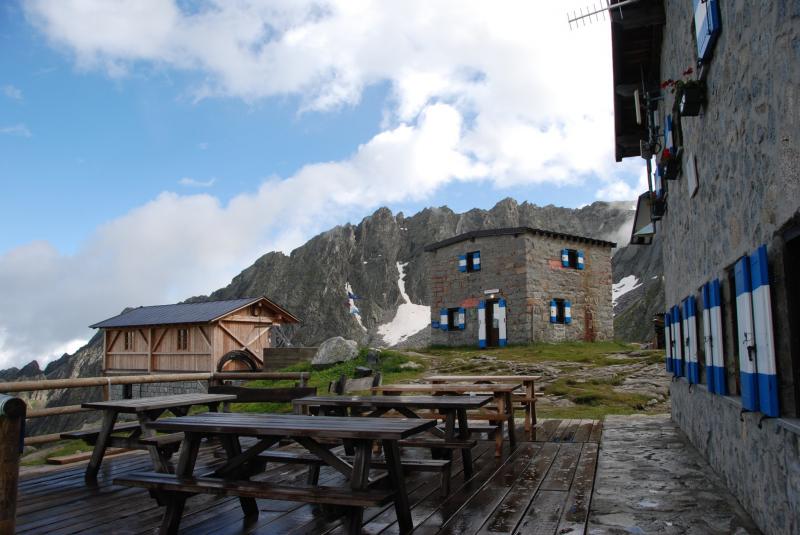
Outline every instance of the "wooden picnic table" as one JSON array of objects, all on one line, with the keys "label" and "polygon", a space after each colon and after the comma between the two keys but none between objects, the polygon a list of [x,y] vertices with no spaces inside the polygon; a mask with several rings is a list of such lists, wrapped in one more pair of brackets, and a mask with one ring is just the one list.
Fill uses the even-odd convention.
[{"label": "wooden picnic table", "polygon": [[[442,440],[441,445],[449,446],[444,451],[445,458],[452,459],[452,449],[460,449],[466,478],[473,475],[473,467],[471,449],[475,442],[470,440],[470,433],[466,410],[478,409],[492,401],[492,396],[465,396],[461,395],[443,396],[391,396],[387,395],[377,396],[310,396],[294,400],[294,406],[298,409],[318,408],[323,414],[337,414],[344,416],[349,408],[351,416],[379,417],[393,410],[409,418],[420,419],[421,415],[417,412],[421,409],[435,411],[441,414],[444,420],[444,430],[434,426],[428,431]],[[430,447],[433,451],[437,450],[437,442],[416,441],[412,439],[404,445]]]},{"label": "wooden picnic table", "polygon": [[520,394],[512,393],[512,403],[522,403],[525,411],[525,429],[529,434],[537,423],[535,406],[536,400],[535,382],[541,380],[542,376],[538,375],[435,375],[424,378],[434,384],[453,383],[493,383],[498,382],[502,383],[519,381],[522,382],[524,392]]},{"label": "wooden picnic table", "polygon": [[[189,497],[201,493],[238,496],[246,517],[259,515],[255,498],[261,498],[347,506],[349,510],[347,533],[360,534],[364,507],[374,506],[393,501],[401,533],[410,533],[413,528],[399,451],[398,441],[435,427],[436,421],[415,419],[330,417],[284,414],[207,413],[176,418],[165,418],[148,424],[149,428],[161,431],[182,432],[184,437],[175,474],[139,473],[114,480],[118,484],[148,488],[166,508],[161,527],[161,533],[177,533],[185,501]],[[258,462],[259,454],[288,437],[348,479],[348,488],[311,485],[279,485],[269,481],[250,481],[250,477],[263,468]],[[194,470],[200,442],[203,437],[217,437],[227,452],[227,462],[209,475],[195,475]],[[376,488],[382,477],[370,479],[371,456],[374,440],[382,444],[390,490]],[[355,454],[352,460],[331,450],[324,442],[333,439],[349,440],[354,446]],[[256,443],[243,451],[239,437],[256,437]]]},{"label": "wooden picnic table", "polygon": [[502,454],[503,440],[503,424],[507,422],[509,445],[512,450],[516,448],[515,427],[513,417],[513,408],[511,398],[512,392],[521,387],[521,383],[495,383],[491,384],[405,384],[383,385],[371,388],[375,392],[382,392],[386,395],[409,393],[429,393],[435,395],[449,395],[485,393],[492,393],[497,412],[487,415],[485,419],[496,422],[497,430],[494,434],[495,442],[495,456],[499,458]]},{"label": "wooden picnic table", "polygon": [[[112,447],[119,447],[137,449],[146,449],[149,453],[155,470],[166,472],[171,470],[169,456],[165,454],[165,447],[168,442],[179,443],[182,437],[177,436],[158,438],[154,430],[145,426],[168,411],[177,416],[185,416],[191,407],[197,405],[206,405],[211,411],[216,411],[220,403],[237,399],[235,395],[207,394],[199,393],[91,402],[82,403],[81,407],[103,411],[103,419],[100,429],[96,431],[72,433],[64,433],[61,437],[70,438],[85,436],[94,441],[94,447],[90,461],[86,468],[85,479],[90,482],[95,481],[107,448]],[[138,423],[116,426],[119,413],[128,413],[137,415]],[[127,437],[112,436],[112,433],[127,432]]]}]

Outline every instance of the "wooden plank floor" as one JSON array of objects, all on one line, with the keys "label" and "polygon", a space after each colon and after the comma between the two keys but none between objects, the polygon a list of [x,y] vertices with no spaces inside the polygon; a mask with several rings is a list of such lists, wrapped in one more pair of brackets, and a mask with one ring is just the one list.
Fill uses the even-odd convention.
[{"label": "wooden plank floor", "polygon": [[[444,500],[439,493],[438,474],[410,474],[406,480],[416,534],[584,534],[593,487],[601,424],[591,420],[542,420],[530,436],[518,425],[518,447],[499,458],[494,458],[494,443],[481,440],[473,451],[476,472],[471,479],[465,481],[460,460],[454,461],[451,494]],[[17,528],[18,534],[52,534],[86,533],[130,534],[153,533],[159,525],[162,511],[144,490],[112,485],[113,478],[132,472],[151,469],[148,455],[138,452],[105,460],[95,488],[87,487],[82,479],[85,463],[23,477],[20,483]],[[201,495],[188,500],[181,526],[181,533],[204,534],[344,534],[340,519],[316,506],[269,500],[258,500],[260,516],[249,523],[244,522],[238,499]],[[395,534],[399,532],[392,505],[365,510],[363,532],[371,534]],[[253,479],[301,483],[306,478],[303,466],[269,465],[268,471]],[[326,467],[322,471],[320,483],[334,485],[344,482],[340,475]],[[215,463],[212,448],[202,448],[197,466]]]}]

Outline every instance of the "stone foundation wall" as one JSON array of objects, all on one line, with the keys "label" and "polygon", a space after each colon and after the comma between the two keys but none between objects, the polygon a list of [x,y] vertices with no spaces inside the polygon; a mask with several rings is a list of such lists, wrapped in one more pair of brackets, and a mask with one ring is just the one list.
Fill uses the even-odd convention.
[{"label": "stone foundation wall", "polygon": [[760,421],[761,413],[741,413],[740,397],[711,395],[702,384],[690,386],[683,378],[671,383],[672,418],[686,434],[691,442],[703,455],[765,534],[787,535],[800,533],[800,420],[771,418]]},{"label": "stone foundation wall", "polygon": [[[186,394],[193,393],[207,393],[208,389],[208,381],[183,381],[181,382],[170,382],[158,383],[138,384],[132,385],[132,394],[133,398]],[[112,399],[119,399],[123,398],[123,385],[112,385],[110,393]]]}]

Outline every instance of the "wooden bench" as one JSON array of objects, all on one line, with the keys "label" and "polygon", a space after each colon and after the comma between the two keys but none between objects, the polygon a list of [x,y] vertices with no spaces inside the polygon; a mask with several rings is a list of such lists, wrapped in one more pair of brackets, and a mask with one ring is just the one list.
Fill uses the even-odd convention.
[{"label": "wooden bench", "polygon": [[147,437],[143,437],[139,438],[139,442],[145,445],[154,446],[160,448],[165,448],[173,446],[179,447],[184,437],[184,433],[173,433],[169,434],[164,434]]},{"label": "wooden bench", "polygon": [[[91,429],[81,430],[76,431],[64,432],[60,435],[62,439],[71,440],[82,440],[90,445],[94,445],[101,431],[100,427]],[[112,433],[125,432],[132,431],[140,428],[140,424],[137,422],[126,422],[124,423],[119,423],[114,426]]]},{"label": "wooden bench", "polygon": [[[470,433],[487,434],[489,439],[493,439],[495,434],[498,430],[498,426],[495,424],[488,422],[472,422],[468,424],[468,428]],[[437,427],[443,430],[445,429],[444,424],[441,424]],[[460,426],[456,422],[455,426],[455,430],[458,431]]]},{"label": "wooden bench", "polygon": [[334,381],[329,384],[329,393],[333,394],[342,395],[354,392],[367,391],[375,387],[380,386],[381,382],[381,374],[378,372],[371,376],[350,379],[343,373],[338,380]]},{"label": "wooden bench", "polygon": [[311,486],[285,486],[262,481],[236,480],[228,480],[210,477],[190,478],[180,478],[174,475],[152,472],[141,472],[114,479],[114,484],[148,489],[156,494],[163,493],[167,499],[169,495],[180,494],[190,495],[199,494],[280,500],[340,506],[359,507],[369,507],[385,505],[393,499],[394,494],[392,490],[375,489],[355,490],[337,487]]},{"label": "wooden bench", "polygon": [[228,385],[222,385],[218,386],[209,386],[208,390],[209,394],[220,394],[235,395],[236,399],[225,403],[275,402],[286,402],[290,403],[295,399],[301,398],[307,396],[316,395],[316,387],[263,388],[234,386]]},{"label": "wooden bench", "polygon": [[[449,495],[452,461],[445,459],[426,459],[404,458],[400,461],[405,472],[429,472],[440,473],[441,487],[441,495],[445,497]],[[276,450],[266,452],[258,455],[258,459],[265,462],[292,464],[325,465],[324,461],[315,455],[308,453]],[[378,469],[387,469],[386,461],[381,457],[373,457],[370,461],[370,467]],[[343,456],[342,459],[353,462],[353,456]],[[318,471],[315,471],[313,479],[318,478]],[[317,480],[311,480],[309,484],[316,484]]]}]

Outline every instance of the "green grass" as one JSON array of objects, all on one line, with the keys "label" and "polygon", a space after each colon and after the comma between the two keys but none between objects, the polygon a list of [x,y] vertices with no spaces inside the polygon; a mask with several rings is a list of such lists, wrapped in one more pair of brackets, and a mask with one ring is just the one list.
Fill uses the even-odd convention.
[{"label": "green grass", "polygon": [[606,365],[621,361],[606,361],[607,355],[631,352],[638,346],[615,341],[589,343],[585,342],[537,343],[522,345],[512,345],[501,348],[489,348],[481,349],[473,346],[455,347],[433,346],[424,353],[440,357],[467,357],[478,354],[492,356],[500,360],[520,362],[533,362],[556,361]]},{"label": "green grass", "polygon": [[[609,414],[630,414],[645,411],[650,396],[615,391],[614,387],[621,385],[627,374],[619,372],[610,378],[586,378],[586,370],[624,365],[660,363],[663,359],[662,351],[641,351],[637,345],[614,341],[589,343],[583,342],[541,343],[482,349],[471,347],[433,347],[425,353],[438,357],[440,366],[447,367],[447,373],[462,374],[483,372],[489,374],[496,370],[507,370],[508,366],[502,361],[532,364],[550,362],[559,363],[559,378],[542,389],[546,395],[569,400],[576,405],[567,407],[555,407],[538,404],[537,414],[544,418],[575,418],[600,419]],[[496,361],[471,359],[477,355],[495,356]],[[583,371],[580,377],[575,374]]]},{"label": "green grass", "polygon": [[27,460],[23,458],[20,464],[24,466],[36,466],[46,464],[46,458],[68,455],[85,452],[91,452],[93,447],[81,440],[68,440],[55,443],[56,447],[53,449],[48,449],[48,454]]},{"label": "green grass", "polygon": [[[381,350],[379,356],[379,363],[376,368],[382,375],[382,382],[386,384],[409,381],[420,377],[426,372],[427,364],[425,360],[412,358],[395,351]],[[318,394],[326,394],[330,383],[337,380],[343,373],[349,377],[354,377],[356,367],[367,366],[366,353],[368,349],[362,349],[356,359],[321,370],[312,370],[310,363],[301,363],[286,368],[280,371],[293,372],[310,372],[308,386],[317,388]],[[232,410],[239,412],[283,413],[292,411],[291,403],[244,403],[232,405]],[[247,387],[290,387],[295,385],[294,381],[279,381],[260,380],[248,382]],[[409,370],[400,367],[404,364],[412,361],[422,366],[420,369]]]}]

